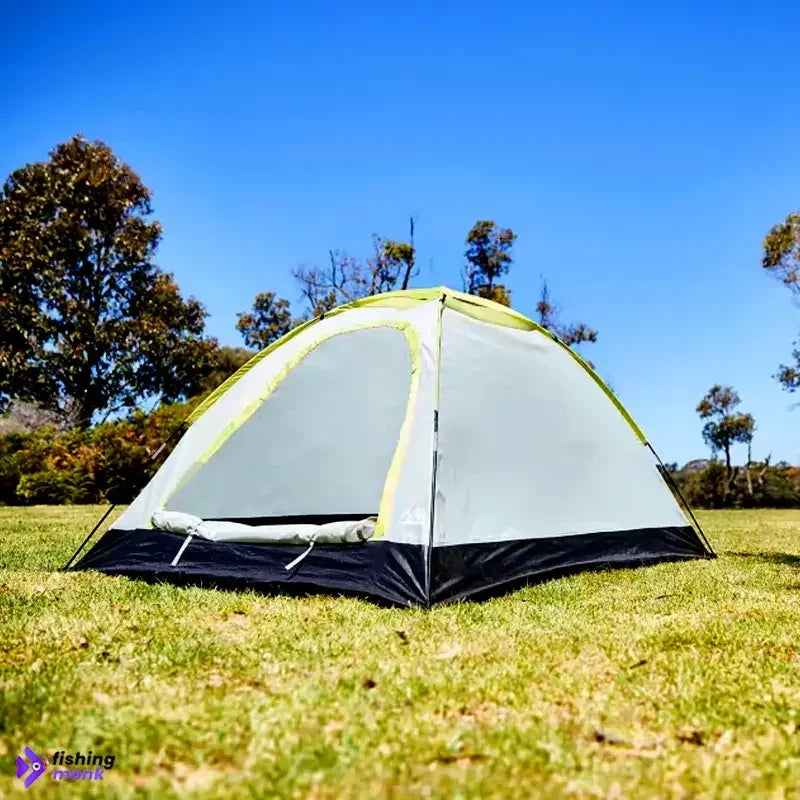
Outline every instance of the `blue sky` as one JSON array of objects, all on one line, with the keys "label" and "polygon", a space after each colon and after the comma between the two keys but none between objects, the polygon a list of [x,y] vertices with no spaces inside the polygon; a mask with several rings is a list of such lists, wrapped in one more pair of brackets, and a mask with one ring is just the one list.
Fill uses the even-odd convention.
[{"label": "blue sky", "polygon": [[476,218],[491,218],[519,233],[510,281],[515,308],[532,315],[543,274],[567,321],[586,321],[600,330],[599,342],[584,348],[667,461],[705,455],[695,405],[714,381],[735,386],[759,424],[753,453],[800,462],[800,397],[783,392],[771,377],[800,330],[800,313],[787,292],[760,268],[760,242],[770,226],[800,206],[800,109],[795,71],[800,7],[796,2],[547,3],[242,3],[14,3],[0,0],[0,174],[45,156],[52,146],[78,132],[106,141],[153,188],[155,213],[166,229],[158,261],[209,308],[209,331],[227,344],[241,343],[233,323],[259,290],[298,299],[289,271],[300,264],[323,264],[331,247],[366,256],[372,232],[402,239],[409,214],[416,216],[420,285],[450,284],[459,288],[464,236]]}]

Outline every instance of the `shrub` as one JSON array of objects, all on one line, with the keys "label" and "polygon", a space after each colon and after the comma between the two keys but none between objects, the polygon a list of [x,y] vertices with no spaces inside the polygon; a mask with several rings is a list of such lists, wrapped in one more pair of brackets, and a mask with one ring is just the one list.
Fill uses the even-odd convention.
[{"label": "shrub", "polygon": [[12,433],[0,437],[0,504],[56,504],[102,502],[129,503],[146,483],[177,440],[172,441],[156,464],[151,462],[151,457],[188,416],[194,403],[166,404],[149,415],[137,410],[127,419],[102,424],[86,431],[63,431],[53,427],[44,427],[33,433]]},{"label": "shrub", "polygon": [[711,461],[701,470],[676,471],[673,476],[686,500],[692,506],[704,508],[716,508],[733,507],[746,508],[769,507],[800,507],[800,468],[780,464],[773,466],[762,464],[753,464],[749,467],[735,467],[730,484],[724,467],[719,461]]},{"label": "shrub", "polygon": [[706,468],[701,471],[690,474],[683,482],[681,490],[689,505],[708,508],[721,508],[727,504],[726,489],[727,480],[725,467],[720,462],[712,461]]},{"label": "shrub", "polygon": [[22,475],[20,460],[18,456],[19,451],[23,449],[30,434],[12,433],[0,437],[0,504],[6,505],[18,503],[16,491]]},{"label": "shrub", "polygon": [[60,472],[54,469],[49,469],[21,476],[16,492],[20,500],[27,504],[70,504],[92,502],[96,502],[94,483],[91,476],[81,471]]},{"label": "shrub", "polygon": [[[163,459],[155,463],[150,460],[158,449],[180,426],[190,412],[193,403],[167,404],[148,415],[136,410],[127,420],[97,426],[93,431],[93,443],[99,449],[95,467],[96,480],[108,501],[116,503],[126,503],[131,501],[153,475]],[[173,440],[165,449],[163,457],[167,455],[177,441]]]}]

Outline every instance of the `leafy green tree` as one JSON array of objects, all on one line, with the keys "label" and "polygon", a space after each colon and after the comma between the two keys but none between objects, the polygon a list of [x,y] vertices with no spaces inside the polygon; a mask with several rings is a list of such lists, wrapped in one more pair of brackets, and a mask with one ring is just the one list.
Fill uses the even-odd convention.
[{"label": "leafy green tree", "polygon": [[256,351],[238,347],[223,346],[219,348],[215,354],[213,371],[203,378],[199,386],[199,394],[206,394],[214,390],[255,355]]},{"label": "leafy green tree", "polygon": [[[762,265],[766,269],[786,286],[794,297],[796,302],[800,302],[800,213],[795,212],[788,215],[784,221],[774,226],[766,236],[763,245]],[[780,366],[776,377],[787,391],[794,391],[800,388],[800,339],[792,352],[793,364]]]},{"label": "leafy green tree", "polygon": [[733,388],[713,385],[695,409],[702,419],[708,420],[703,428],[703,437],[714,453],[724,451],[728,483],[732,479],[731,448],[735,443],[751,443],[756,427],[754,417],[750,414],[737,413],[735,409],[742,402]]},{"label": "leafy green tree", "polygon": [[415,249],[413,244],[386,239],[381,239],[379,257],[382,262],[382,267],[393,281],[393,288],[399,284],[398,288],[407,290],[410,279],[415,275]]},{"label": "leafy green tree", "polygon": [[[517,236],[511,229],[499,227],[493,220],[478,220],[469,231],[466,241],[464,280],[465,289],[470,293],[489,299],[507,306],[511,306],[511,290],[505,285],[497,281],[501,276],[507,275],[513,262],[511,251]],[[540,299],[536,307],[540,325],[554,333],[570,347],[586,342],[596,342],[598,332],[583,323],[564,325],[559,320],[559,309],[551,299],[546,281],[543,281]]]},{"label": "leafy green tree", "polygon": [[503,284],[498,283],[498,279],[509,272],[512,261],[511,249],[517,236],[511,229],[499,227],[493,220],[477,220],[467,234],[465,256],[464,279],[465,290],[471,294],[481,296],[510,306],[511,293]]},{"label": "leafy green tree", "polygon": [[486,284],[480,285],[477,290],[476,295],[508,307],[511,307],[511,291],[506,285],[497,283],[490,287]]},{"label": "leafy green tree", "polygon": [[584,323],[565,325],[558,320],[559,309],[550,298],[547,282],[543,280],[539,302],[536,307],[540,325],[555,334],[566,344],[571,347],[586,342],[597,342],[598,332]]},{"label": "leafy green tree", "polygon": [[242,335],[246,346],[254,348],[262,349],[283,336],[294,326],[289,301],[282,298],[277,298],[273,292],[262,292],[257,295],[254,301],[252,311],[239,313],[236,327]]},{"label": "leafy green tree", "polygon": [[418,274],[415,265],[415,249],[413,243],[400,242],[373,235],[373,255],[363,262],[338,251],[329,251],[329,265],[324,268],[302,266],[293,271],[293,277],[298,281],[302,295],[307,303],[306,315],[314,317],[336,306],[369,296],[407,287],[410,280]]},{"label": "leafy green tree", "polygon": [[11,174],[0,191],[0,403],[15,399],[34,403],[57,412],[67,423],[85,427],[95,418],[137,406],[143,397],[159,396],[170,401],[191,394],[212,366],[216,342],[203,337],[206,312],[197,299],[183,299],[172,276],[162,271],[152,262],[161,236],[160,223],[151,220],[151,193],[138,176],[115,156],[107,145],[77,136],[53,149],[48,161],[25,165]]}]

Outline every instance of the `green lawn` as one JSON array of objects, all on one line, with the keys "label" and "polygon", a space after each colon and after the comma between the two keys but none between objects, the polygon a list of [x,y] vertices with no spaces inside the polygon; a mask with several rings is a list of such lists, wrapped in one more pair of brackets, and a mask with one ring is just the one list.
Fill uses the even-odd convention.
[{"label": "green lawn", "polygon": [[[149,585],[95,574],[54,574],[102,510],[95,507],[0,509],[0,797],[66,796],[393,798],[442,797],[742,797],[800,798],[800,511],[708,512],[699,515],[721,559],[577,576],[523,589],[501,599],[422,610],[381,609],[365,601],[328,597],[297,599]],[[26,744],[43,756],[62,749],[114,753],[117,763],[102,782],[61,785],[47,774],[26,791],[14,776],[15,757]]]}]

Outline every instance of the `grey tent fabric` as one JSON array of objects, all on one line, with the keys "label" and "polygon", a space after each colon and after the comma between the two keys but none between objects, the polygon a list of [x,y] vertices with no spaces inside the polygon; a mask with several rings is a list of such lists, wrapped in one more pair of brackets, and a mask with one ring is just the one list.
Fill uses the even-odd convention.
[{"label": "grey tent fabric", "polygon": [[385,479],[398,439],[408,403],[411,375],[411,357],[404,333],[394,327],[377,327],[338,334],[320,343],[295,366],[260,407],[223,444],[166,503],[167,510],[188,512],[204,519],[283,517],[323,514],[362,516],[377,513]]},{"label": "grey tent fabric", "polygon": [[443,314],[441,363],[435,544],[461,544],[525,539],[686,525],[686,519],[665,485],[649,450],[637,439],[626,420],[582,368],[559,344],[535,331],[526,331],[489,324],[446,309]]}]

